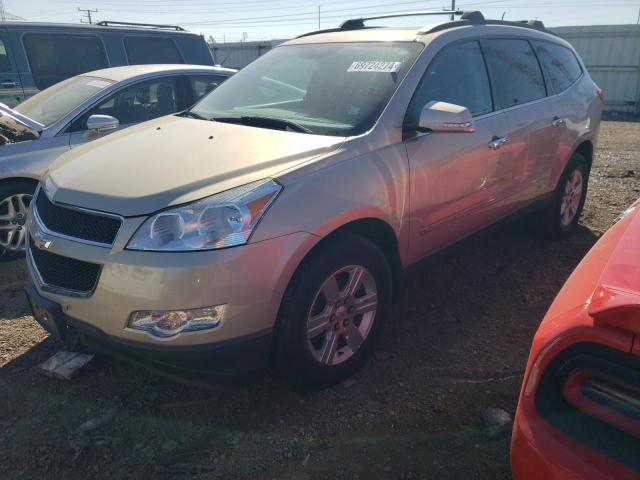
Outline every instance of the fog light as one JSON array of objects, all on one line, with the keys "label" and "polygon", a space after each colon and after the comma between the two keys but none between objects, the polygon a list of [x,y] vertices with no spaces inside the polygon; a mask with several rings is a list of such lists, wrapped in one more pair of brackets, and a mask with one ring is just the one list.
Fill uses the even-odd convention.
[{"label": "fog light", "polygon": [[196,309],[174,310],[170,311],[166,310],[158,310],[136,311],[130,315],[128,323],[129,328],[146,331],[156,336],[163,337],[168,337],[176,335],[182,332],[205,330],[217,327],[222,322],[226,305],[218,305]]}]

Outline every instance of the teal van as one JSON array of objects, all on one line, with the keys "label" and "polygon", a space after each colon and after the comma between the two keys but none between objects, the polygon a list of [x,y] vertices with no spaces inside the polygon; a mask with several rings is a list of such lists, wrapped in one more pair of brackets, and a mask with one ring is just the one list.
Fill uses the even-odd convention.
[{"label": "teal van", "polygon": [[103,21],[94,25],[16,22],[0,22],[0,102],[12,107],[39,91],[63,80],[86,72],[114,66],[142,64],[179,64],[214,65],[212,54],[203,37],[176,26]]}]

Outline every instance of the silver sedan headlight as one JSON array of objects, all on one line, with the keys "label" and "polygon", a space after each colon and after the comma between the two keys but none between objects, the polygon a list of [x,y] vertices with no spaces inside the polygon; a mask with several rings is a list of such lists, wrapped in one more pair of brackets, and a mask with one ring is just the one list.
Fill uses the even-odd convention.
[{"label": "silver sedan headlight", "polygon": [[261,218],[283,187],[272,179],[265,179],[238,187],[186,205],[166,210],[153,215],[144,222],[134,235],[127,246],[128,250],[169,251],[193,251],[217,249],[246,244],[253,230]]}]

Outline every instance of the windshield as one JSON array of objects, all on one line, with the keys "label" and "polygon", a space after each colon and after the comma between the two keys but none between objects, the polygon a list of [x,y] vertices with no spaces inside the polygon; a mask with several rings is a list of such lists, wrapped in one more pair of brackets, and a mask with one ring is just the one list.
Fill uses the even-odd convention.
[{"label": "windshield", "polygon": [[[291,45],[278,47],[252,63],[229,79],[192,108],[192,112],[207,119],[230,121],[234,119],[253,120],[258,117],[281,120],[300,131],[326,135],[345,136],[358,135],[370,129],[381,113],[402,78],[422,48],[422,44],[413,42],[371,42]],[[249,123],[266,128],[277,128],[278,122]]]},{"label": "windshield", "polygon": [[76,76],[56,84],[40,92],[21,103],[15,108],[18,112],[46,126],[50,126],[66,114],[74,109],[101,90],[114,83],[113,81],[97,77],[83,76]]}]

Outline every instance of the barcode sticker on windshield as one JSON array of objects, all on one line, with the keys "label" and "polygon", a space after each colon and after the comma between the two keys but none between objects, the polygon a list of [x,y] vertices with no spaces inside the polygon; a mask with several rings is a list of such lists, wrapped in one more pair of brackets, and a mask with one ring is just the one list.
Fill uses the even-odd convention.
[{"label": "barcode sticker on windshield", "polygon": [[106,81],[100,80],[94,80],[87,82],[87,86],[91,86],[99,88],[104,88],[110,85],[110,83]]},{"label": "barcode sticker on windshield", "polygon": [[392,61],[354,61],[350,66],[347,71],[350,72],[365,72],[388,73],[397,73],[401,66],[402,62]]}]

